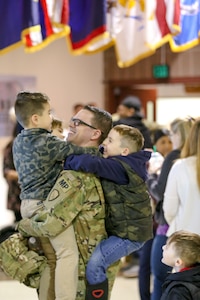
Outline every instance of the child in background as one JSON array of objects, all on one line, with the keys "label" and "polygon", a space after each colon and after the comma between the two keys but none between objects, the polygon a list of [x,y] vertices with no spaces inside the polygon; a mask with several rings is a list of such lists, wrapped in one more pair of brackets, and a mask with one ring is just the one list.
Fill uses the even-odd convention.
[{"label": "child in background", "polygon": [[152,153],[150,161],[149,159],[148,169],[148,173],[150,174],[154,173],[158,175],[160,174],[161,167],[165,157],[166,157],[168,153],[172,151],[172,143],[170,137],[170,132],[166,129],[160,128],[151,131],[151,136],[153,144],[153,151]]},{"label": "child in background", "polygon": [[200,236],[197,234],[185,231],[177,231],[170,236],[167,241],[166,245],[163,246],[163,255],[162,262],[167,265],[173,268],[174,272],[167,277],[163,285],[163,292],[161,300],[175,300],[179,299],[183,300],[190,299],[200,299]]},{"label": "child in background", "polygon": [[145,241],[152,238],[152,215],[149,196],[145,182],[147,176],[146,163],[150,158],[151,152],[142,150],[144,143],[144,139],[139,130],[133,127],[121,124],[112,128],[107,137],[103,143],[103,158],[95,156],[88,155],[70,156],[65,163],[64,169],[69,169],[86,172],[93,173],[100,177],[105,196],[106,206],[106,218],[105,222],[108,235],[107,239],[102,241],[96,248],[91,257],[87,265],[86,275],[87,281],[86,299],[89,300],[97,299],[108,300],[108,282],[106,276],[106,271],[109,266],[123,257],[141,248]]},{"label": "child in background", "polygon": [[65,139],[65,135],[63,134],[64,130],[63,127],[63,123],[60,119],[56,118],[53,118],[51,126],[52,131],[51,134],[58,137],[63,140]]},{"label": "child in background", "polygon": [[[21,212],[22,218],[29,218],[43,207],[43,202],[47,197],[50,191],[63,168],[63,160],[69,155],[73,153],[79,154],[82,153],[96,153],[95,149],[78,147],[60,139],[51,134],[51,126],[52,122],[51,109],[49,102],[49,98],[44,94],[35,92],[20,92],[17,96],[15,104],[15,112],[17,120],[25,129],[15,138],[13,145],[13,154],[15,167],[19,177],[19,182],[21,190],[20,196],[21,202]],[[71,225],[63,232],[56,237],[48,239],[44,237],[40,239],[44,253],[48,260],[48,265],[42,274],[40,282],[39,295],[40,300],[70,300],[76,298],[76,284],[78,280],[78,251],[73,226]],[[55,274],[55,284],[54,281],[54,272]]]}]

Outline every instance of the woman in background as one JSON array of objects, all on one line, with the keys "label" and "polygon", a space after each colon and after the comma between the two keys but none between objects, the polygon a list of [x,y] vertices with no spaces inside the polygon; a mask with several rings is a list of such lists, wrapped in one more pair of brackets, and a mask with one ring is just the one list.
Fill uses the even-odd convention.
[{"label": "woman in background", "polygon": [[153,289],[151,297],[151,300],[160,300],[162,293],[162,285],[169,271],[171,271],[171,267],[170,267],[161,263],[162,255],[162,246],[166,244],[167,237],[166,234],[168,229],[168,225],[164,217],[162,208],[165,189],[168,175],[173,164],[175,160],[176,160],[180,157],[180,153],[184,145],[193,123],[193,119],[181,119],[177,118],[170,124],[171,138],[173,146],[173,150],[167,155],[162,165],[160,175],[155,174],[151,174],[148,179],[147,182],[148,189],[153,198],[157,203],[155,212],[154,216],[157,223],[157,227],[155,236],[153,242],[151,253],[151,272],[153,276]]},{"label": "woman in background", "polygon": [[170,235],[176,231],[183,230],[189,231],[200,235],[200,219],[199,215],[200,207],[200,117],[195,122],[193,126],[186,142],[181,152],[181,159],[177,160],[173,166],[169,174],[166,187],[163,206],[164,212],[165,217],[169,225],[169,228],[166,235]]}]

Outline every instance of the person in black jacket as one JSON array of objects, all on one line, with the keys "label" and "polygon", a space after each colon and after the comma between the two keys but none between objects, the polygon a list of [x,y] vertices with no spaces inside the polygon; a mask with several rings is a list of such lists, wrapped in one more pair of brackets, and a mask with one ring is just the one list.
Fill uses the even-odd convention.
[{"label": "person in black jacket", "polygon": [[141,111],[141,102],[139,98],[135,96],[126,96],[119,106],[117,110],[117,114],[118,114],[120,119],[118,121],[112,122],[114,123],[113,125],[125,124],[136,128],[141,132],[144,138],[144,148],[152,148],[152,143],[149,130],[146,126],[143,121],[143,116],[140,111]]},{"label": "person in black jacket", "polygon": [[174,272],[169,275],[166,279],[163,285],[163,292],[161,300],[192,300],[200,299],[200,235],[193,233],[181,230],[174,233],[168,238],[166,245],[163,246],[163,255],[162,262],[167,265],[174,268],[173,269]]}]

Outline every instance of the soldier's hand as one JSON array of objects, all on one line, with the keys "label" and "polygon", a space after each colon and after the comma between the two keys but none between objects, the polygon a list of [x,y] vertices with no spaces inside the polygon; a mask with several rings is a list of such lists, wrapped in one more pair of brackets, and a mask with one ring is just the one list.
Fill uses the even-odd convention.
[{"label": "soldier's hand", "polygon": [[18,223],[18,224],[16,229],[20,232],[22,236],[28,237],[30,236],[29,231],[29,230],[31,227],[31,220],[27,218],[23,219]]}]

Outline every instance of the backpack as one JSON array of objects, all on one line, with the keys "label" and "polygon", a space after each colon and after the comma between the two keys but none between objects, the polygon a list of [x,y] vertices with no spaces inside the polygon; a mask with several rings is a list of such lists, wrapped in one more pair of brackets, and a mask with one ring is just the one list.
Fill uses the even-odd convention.
[{"label": "backpack", "polygon": [[43,271],[46,266],[47,262],[46,257],[43,256],[32,250],[29,250],[28,243],[29,238],[25,238],[12,227],[8,226],[0,231],[0,266],[6,275],[13,279],[25,284],[26,285],[33,288],[38,288],[42,271]]},{"label": "backpack", "polygon": [[165,290],[162,297],[161,296],[161,300],[166,298],[163,296],[168,295],[168,294],[172,288],[174,288],[182,286],[186,288],[189,292],[190,296],[190,300],[200,300],[200,288],[193,284],[189,282],[184,282],[174,281],[173,283],[169,284],[167,288]]}]

